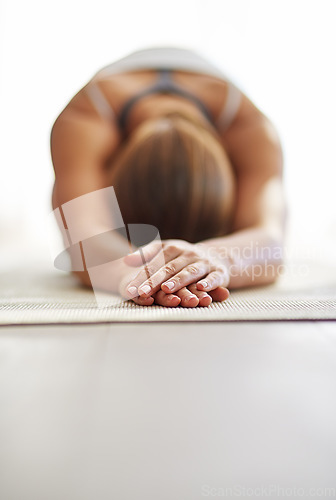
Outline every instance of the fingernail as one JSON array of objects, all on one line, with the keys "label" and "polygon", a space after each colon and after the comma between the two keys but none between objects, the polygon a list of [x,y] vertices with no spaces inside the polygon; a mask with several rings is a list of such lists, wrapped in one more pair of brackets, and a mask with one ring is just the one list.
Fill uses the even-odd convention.
[{"label": "fingernail", "polygon": [[167,300],[170,301],[178,299],[179,303],[181,300],[178,296],[170,294],[168,295],[167,296]]},{"label": "fingernail", "polygon": [[170,281],[166,283],[165,282],[165,287],[169,289],[170,290],[172,290],[174,287],[174,282]]},{"label": "fingernail", "polygon": [[186,297],[186,300],[189,301],[194,298],[197,298],[197,296],[193,294],[190,295]]},{"label": "fingernail", "polygon": [[208,283],[204,280],[202,281],[199,282],[199,283],[202,287],[207,288],[208,287]]},{"label": "fingernail", "polygon": [[132,286],[127,289],[127,290],[129,294],[134,295],[137,293],[137,288],[134,286]]},{"label": "fingernail", "polygon": [[148,285],[146,285],[144,286],[140,288],[139,287],[139,292],[143,294],[147,294],[151,291],[151,287]]}]

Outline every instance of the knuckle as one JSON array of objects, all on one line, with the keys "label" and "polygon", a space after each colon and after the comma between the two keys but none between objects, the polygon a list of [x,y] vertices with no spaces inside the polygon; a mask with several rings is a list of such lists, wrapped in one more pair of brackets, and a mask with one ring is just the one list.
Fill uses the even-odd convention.
[{"label": "knuckle", "polygon": [[184,257],[188,259],[192,259],[196,257],[196,252],[195,252],[192,250],[186,250],[184,253]]},{"label": "knuckle", "polygon": [[211,276],[212,282],[218,282],[223,279],[223,274],[217,270],[211,273]]},{"label": "knuckle", "polygon": [[145,285],[149,285],[152,289],[155,285],[155,283],[153,279],[150,278],[146,280]]},{"label": "knuckle", "polygon": [[174,285],[179,285],[183,279],[183,277],[184,277],[182,273],[173,277],[175,278],[172,281],[176,284]]},{"label": "knuckle", "polygon": [[164,268],[164,272],[167,274],[175,274],[177,271],[176,265],[172,263],[167,263]]},{"label": "knuckle", "polygon": [[154,281],[150,278],[146,278],[148,279],[143,280],[143,282],[142,282],[137,285],[138,287],[141,286],[141,288],[147,285],[149,285],[152,289],[155,286]]},{"label": "knuckle", "polygon": [[185,269],[186,273],[190,274],[195,275],[199,273],[199,266],[198,266],[195,264],[190,264],[192,265],[188,265]]},{"label": "knuckle", "polygon": [[[177,279],[178,279],[180,283],[187,281],[189,279],[191,274],[187,267],[177,275]],[[175,277],[174,278],[175,280]]]},{"label": "knuckle", "polygon": [[153,265],[149,264],[147,264],[145,268],[146,273],[149,277],[153,275],[156,271],[155,267]]},{"label": "knuckle", "polygon": [[178,253],[178,248],[176,244],[170,243],[165,247],[165,255],[169,255],[168,256],[176,253],[177,251]]}]

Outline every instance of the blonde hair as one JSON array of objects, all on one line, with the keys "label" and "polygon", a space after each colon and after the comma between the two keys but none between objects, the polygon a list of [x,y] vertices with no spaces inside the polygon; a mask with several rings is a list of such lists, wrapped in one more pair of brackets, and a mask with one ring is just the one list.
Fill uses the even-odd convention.
[{"label": "blonde hair", "polygon": [[187,115],[179,113],[171,113],[168,115],[143,122],[124,143],[110,166],[109,175],[110,181],[114,188],[125,224],[136,223],[151,224],[158,228],[161,239],[179,238],[194,243],[208,238],[224,235],[230,231],[235,201],[235,180],[232,167],[215,131],[210,125],[204,124]]}]

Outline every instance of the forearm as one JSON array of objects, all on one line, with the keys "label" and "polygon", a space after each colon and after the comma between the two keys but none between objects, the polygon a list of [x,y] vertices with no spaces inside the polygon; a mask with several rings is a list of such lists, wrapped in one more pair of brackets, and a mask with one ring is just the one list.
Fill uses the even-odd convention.
[{"label": "forearm", "polygon": [[114,192],[102,189],[81,196],[67,202],[68,194],[57,190],[55,185],[52,199],[55,216],[63,238],[64,244],[70,257],[72,271],[82,284],[97,289],[108,291],[114,293],[118,292],[120,282],[130,269],[123,261],[123,257],[133,250],[128,238],[127,232],[117,208],[111,211],[111,207],[115,207]]},{"label": "forearm", "polygon": [[217,257],[228,269],[230,279],[229,288],[232,289],[273,283],[277,278],[279,274],[283,260],[283,243],[282,238],[273,236],[271,232],[262,227],[256,227],[242,230],[227,236],[215,238],[203,241],[199,243],[205,251],[214,257]]},{"label": "forearm", "polygon": [[109,262],[103,266],[99,266],[89,269],[85,269],[85,271],[73,271],[73,273],[82,284],[91,288],[95,291],[103,291],[118,294],[131,279],[139,272],[138,269],[132,268],[125,263],[123,258]]}]

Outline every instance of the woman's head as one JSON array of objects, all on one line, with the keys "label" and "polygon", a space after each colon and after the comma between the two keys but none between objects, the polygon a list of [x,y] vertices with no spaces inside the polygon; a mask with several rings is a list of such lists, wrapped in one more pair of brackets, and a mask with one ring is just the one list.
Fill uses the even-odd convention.
[{"label": "woman's head", "polygon": [[158,228],[161,239],[177,238],[193,242],[226,234],[230,230],[235,198],[235,180],[231,165],[212,127],[179,113],[172,113],[168,115],[143,122],[124,143],[110,167],[110,183],[114,188],[125,224],[136,223],[151,224]]}]

